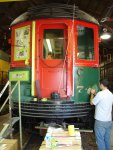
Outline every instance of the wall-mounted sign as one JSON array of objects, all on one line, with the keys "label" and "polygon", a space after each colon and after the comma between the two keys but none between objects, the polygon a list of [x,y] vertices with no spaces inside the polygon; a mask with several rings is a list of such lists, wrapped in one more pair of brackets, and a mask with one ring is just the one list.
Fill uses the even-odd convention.
[{"label": "wall-mounted sign", "polygon": [[9,74],[9,80],[12,81],[29,81],[30,76],[29,75],[29,71],[10,71]]},{"label": "wall-mounted sign", "polygon": [[30,55],[30,25],[29,25],[15,29],[15,34],[14,49],[14,60],[16,61],[29,59]]}]

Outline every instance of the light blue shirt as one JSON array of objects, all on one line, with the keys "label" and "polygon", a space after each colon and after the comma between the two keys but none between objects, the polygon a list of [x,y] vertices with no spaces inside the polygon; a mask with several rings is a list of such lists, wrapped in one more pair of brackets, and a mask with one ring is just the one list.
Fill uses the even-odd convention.
[{"label": "light blue shirt", "polygon": [[97,93],[97,94],[92,101],[92,102],[95,106],[95,114],[94,118],[97,120],[102,121],[111,121],[112,119],[112,111],[113,99],[113,95],[108,89],[104,89],[106,90],[103,90]]}]

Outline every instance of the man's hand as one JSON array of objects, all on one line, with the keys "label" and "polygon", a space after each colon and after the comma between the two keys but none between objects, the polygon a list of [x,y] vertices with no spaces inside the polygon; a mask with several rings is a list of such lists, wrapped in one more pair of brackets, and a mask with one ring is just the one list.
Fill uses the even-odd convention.
[{"label": "man's hand", "polygon": [[94,95],[96,95],[96,90],[95,89],[91,89],[90,93]]},{"label": "man's hand", "polygon": [[95,89],[91,89],[90,94],[91,92],[90,103],[92,105],[94,105],[92,101],[94,97],[96,94],[96,90]]}]

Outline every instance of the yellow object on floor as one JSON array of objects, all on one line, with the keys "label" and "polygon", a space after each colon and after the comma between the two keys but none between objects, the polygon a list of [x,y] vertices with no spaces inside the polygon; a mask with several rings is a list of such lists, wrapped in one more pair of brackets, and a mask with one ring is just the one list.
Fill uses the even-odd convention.
[{"label": "yellow object on floor", "polygon": [[75,136],[75,132],[74,125],[68,125],[68,132],[69,136]]}]

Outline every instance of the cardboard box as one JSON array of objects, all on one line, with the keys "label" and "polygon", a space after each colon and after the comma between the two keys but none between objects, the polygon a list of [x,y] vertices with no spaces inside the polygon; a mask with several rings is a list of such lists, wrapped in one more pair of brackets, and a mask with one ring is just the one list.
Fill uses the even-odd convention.
[{"label": "cardboard box", "polygon": [[18,143],[16,139],[4,139],[0,140],[0,150],[18,150]]},{"label": "cardboard box", "polygon": [[[65,145],[61,145],[63,146],[58,146],[53,149],[56,150],[82,150],[82,149],[81,145],[71,145],[69,146]],[[47,142],[43,141],[39,150],[52,150],[48,148],[46,148],[46,143]],[[37,148],[37,150],[38,150],[38,149]]]},{"label": "cardboard box", "polygon": [[[75,150],[80,150],[82,149],[81,142],[81,136],[79,131],[75,131],[75,136],[69,136],[68,131],[64,131],[64,130],[60,128],[56,129],[49,128],[47,132],[49,132],[51,134],[50,141],[52,145],[52,142],[51,142],[54,137],[54,141],[56,141],[56,148],[55,146],[54,150],[63,150],[61,149],[69,150],[73,150],[77,149]],[[48,150],[50,149],[46,147],[46,142],[48,141],[43,141],[41,146],[39,150]]]},{"label": "cardboard box", "polygon": [[74,136],[70,136],[68,135],[68,131],[61,131],[59,132],[53,131],[52,135],[53,139],[54,137],[57,142],[57,144],[61,145],[62,144],[63,144],[66,145],[64,144],[69,145],[81,145],[81,139],[80,132],[76,131],[76,135]]}]

